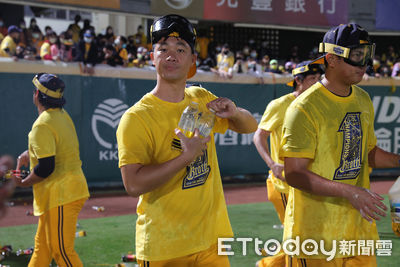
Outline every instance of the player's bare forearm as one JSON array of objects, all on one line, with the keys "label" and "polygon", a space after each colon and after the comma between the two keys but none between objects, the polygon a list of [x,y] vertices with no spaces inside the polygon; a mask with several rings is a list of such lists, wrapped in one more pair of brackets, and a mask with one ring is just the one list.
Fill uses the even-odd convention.
[{"label": "player's bare forearm", "polygon": [[295,188],[314,194],[323,196],[336,197],[344,197],[343,192],[345,189],[346,184],[335,182],[324,178],[308,170],[310,159],[302,158],[285,158],[284,163],[284,167],[286,180],[289,185]]},{"label": "player's bare forearm", "polygon": [[271,133],[262,129],[258,128],[253,137],[253,141],[256,148],[258,152],[266,164],[271,168],[274,162],[271,158],[267,140]]},{"label": "player's bare forearm", "polygon": [[187,166],[190,162],[186,159],[181,155],[169,161],[160,164],[152,165],[131,164],[127,165],[121,167],[121,172],[124,186],[128,194],[134,197],[138,197],[143,194],[150,192],[161,186],[167,182],[176,175],[175,174]]},{"label": "player's bare forearm", "polygon": [[235,115],[229,118],[229,129],[239,133],[251,133],[256,131],[257,129],[257,122],[250,112],[242,108],[238,107],[236,112]]},{"label": "player's bare forearm", "polygon": [[43,178],[36,175],[34,171],[32,171],[26,178],[22,179],[18,177],[14,177],[13,179],[18,187],[29,187],[37,183],[39,183],[46,179],[47,178]]},{"label": "player's bare forearm", "polygon": [[181,142],[182,148],[182,153],[178,156],[170,160],[160,164],[149,165],[133,164],[126,165],[121,167],[121,172],[124,185],[126,190],[129,195],[136,197],[140,196],[142,194],[147,193],[161,186],[171,179],[180,171],[191,163],[199,156],[203,154],[205,149],[207,149],[207,143],[211,140],[210,136],[203,138],[201,137],[198,129],[196,129],[192,138],[187,138],[178,128],[175,131]]},{"label": "player's bare forearm", "polygon": [[357,209],[364,218],[369,221],[375,220],[379,220],[381,216],[386,216],[385,210],[388,209],[382,201],[383,197],[367,189],[326,179],[308,170],[308,166],[310,162],[310,159],[302,158],[285,158],[284,166],[285,172],[285,177],[288,184],[293,187],[306,192],[317,195],[331,197],[339,197],[347,199],[354,208]]},{"label": "player's bare forearm", "polygon": [[392,153],[385,151],[380,148],[376,146],[371,150],[368,155],[369,166],[373,168],[396,168],[400,166],[400,155]]},{"label": "player's bare forearm", "polygon": [[230,99],[224,97],[220,97],[208,103],[207,102],[207,107],[211,110],[215,111],[216,116],[228,119],[229,123],[229,129],[239,133],[251,133],[257,130],[257,122],[250,112],[242,108],[237,107]]}]

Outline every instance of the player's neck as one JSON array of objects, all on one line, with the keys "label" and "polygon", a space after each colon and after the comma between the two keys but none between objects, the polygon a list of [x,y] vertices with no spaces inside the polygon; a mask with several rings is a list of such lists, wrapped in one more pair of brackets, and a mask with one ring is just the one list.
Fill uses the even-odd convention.
[{"label": "player's neck", "polygon": [[345,97],[350,95],[351,91],[351,85],[345,84],[341,82],[337,79],[330,79],[325,76],[321,81],[324,87],[334,94],[340,96]]},{"label": "player's neck", "polygon": [[164,80],[160,79],[157,83],[156,87],[153,89],[151,93],[161,99],[168,102],[178,103],[184,99],[185,91],[186,81],[182,81],[174,83],[168,82]]}]

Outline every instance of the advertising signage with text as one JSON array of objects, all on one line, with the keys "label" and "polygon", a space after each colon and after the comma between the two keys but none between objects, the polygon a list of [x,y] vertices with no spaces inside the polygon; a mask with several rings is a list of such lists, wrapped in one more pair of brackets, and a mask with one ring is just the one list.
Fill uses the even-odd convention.
[{"label": "advertising signage with text", "polygon": [[303,26],[332,26],[347,22],[348,16],[348,0],[245,0],[204,0],[204,19],[215,20],[222,20],[234,22],[265,24],[277,24]]}]

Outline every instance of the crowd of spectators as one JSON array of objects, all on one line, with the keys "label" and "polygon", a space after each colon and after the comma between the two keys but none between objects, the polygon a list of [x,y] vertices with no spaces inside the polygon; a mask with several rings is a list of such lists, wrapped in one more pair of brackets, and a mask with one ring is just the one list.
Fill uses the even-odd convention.
[{"label": "crowd of spectators", "polygon": [[[38,27],[35,17],[31,19],[28,28],[22,18],[18,25],[6,26],[0,15],[0,57],[11,57],[15,60],[23,59],[28,60],[44,60],[68,62],[79,62],[83,72],[93,75],[95,64],[106,64],[110,66],[133,67],[141,68],[153,66],[150,57],[151,46],[141,25],[135,34],[127,36],[115,35],[112,27],[108,26],[105,32],[96,35],[95,28],[90,24],[90,20],[83,20],[83,27],[80,26],[81,17],[77,15],[72,23],[62,32],[58,34],[48,25],[43,31]],[[207,37],[207,33],[200,30],[196,46],[197,60],[196,64],[199,71],[212,72],[225,79],[230,79],[237,73],[250,74],[262,78],[266,73],[290,75],[293,68],[302,60],[317,58],[319,56],[317,47],[313,48],[304,59],[300,57],[298,46],[293,46],[286,59],[271,58],[272,53],[268,48],[268,42],[262,41],[258,46],[252,37],[241,50],[232,51],[229,44],[215,44]],[[389,46],[387,50],[380,55],[376,55],[373,64],[367,71],[368,76],[382,77],[400,76],[400,58],[393,46]]]}]

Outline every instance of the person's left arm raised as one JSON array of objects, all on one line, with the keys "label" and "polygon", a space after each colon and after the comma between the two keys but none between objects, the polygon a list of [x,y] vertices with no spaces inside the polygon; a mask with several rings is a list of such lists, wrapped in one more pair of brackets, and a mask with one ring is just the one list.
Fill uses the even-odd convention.
[{"label": "person's left arm raised", "polygon": [[258,126],[257,122],[250,112],[245,109],[236,106],[234,102],[227,98],[224,97],[220,97],[208,103],[207,102],[207,107],[211,110],[215,111],[216,116],[228,119],[229,123],[229,129],[239,133],[251,133],[257,130],[257,126]]}]

